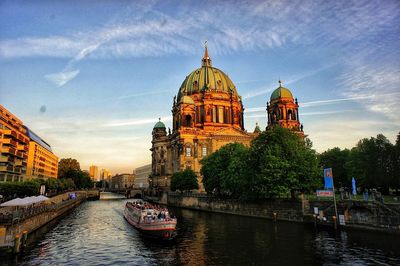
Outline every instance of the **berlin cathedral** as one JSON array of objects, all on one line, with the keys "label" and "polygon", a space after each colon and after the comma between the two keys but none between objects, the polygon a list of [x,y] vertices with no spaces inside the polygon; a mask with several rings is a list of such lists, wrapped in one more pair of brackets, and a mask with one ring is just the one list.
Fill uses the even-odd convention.
[{"label": "berlin cathedral", "polygon": [[[251,142],[261,131],[257,124],[252,134],[244,129],[244,108],[241,97],[238,93],[234,84],[228,76],[221,70],[212,66],[212,62],[206,45],[205,50],[201,63],[201,67],[194,70],[186,77],[173,100],[172,111],[172,130],[167,131],[165,125],[162,121],[158,121],[155,125],[152,132],[152,171],[150,179],[150,188],[160,190],[168,190],[172,174],[188,168],[193,170],[197,173],[200,191],[204,191],[201,180],[200,170],[201,166],[201,159],[229,143],[239,142],[248,147]],[[268,124],[266,131],[276,124],[289,129],[304,137],[303,128],[299,121],[298,103],[289,89],[283,87],[279,80],[279,87],[272,93],[266,108]]]}]

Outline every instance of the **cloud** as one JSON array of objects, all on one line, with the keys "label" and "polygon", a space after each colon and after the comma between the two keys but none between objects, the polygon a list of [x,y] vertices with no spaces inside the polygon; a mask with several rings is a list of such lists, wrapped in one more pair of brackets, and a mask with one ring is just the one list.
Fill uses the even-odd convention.
[{"label": "cloud", "polygon": [[[193,54],[200,40],[208,39],[216,55],[240,51],[255,51],[273,49],[293,44],[300,45],[313,45],[319,47],[354,44],[382,31],[396,30],[399,5],[394,1],[387,1],[381,4],[377,1],[362,2],[354,0],[329,2],[318,4],[313,1],[278,1],[254,2],[238,1],[234,4],[221,2],[217,3],[205,3],[203,9],[193,8],[193,4],[181,4],[174,9],[174,15],[159,11],[156,4],[152,2],[144,7],[136,5],[119,14],[101,27],[88,28],[62,36],[52,36],[40,37],[30,36],[0,41],[0,57],[48,56],[53,57],[75,57],[77,61],[96,51],[96,57],[159,56],[177,53],[182,54]],[[196,9],[196,15],[191,11]]]},{"label": "cloud", "polygon": [[[125,126],[140,125],[156,123],[157,121],[158,120],[153,118],[150,118],[146,119],[134,119],[122,120],[112,121],[104,124],[103,126],[106,127],[120,127]],[[161,121],[166,122],[166,121],[170,121],[172,120],[171,116],[166,116],[161,118]]]},{"label": "cloud", "polygon": [[[353,57],[352,60],[346,63],[343,72],[338,78],[339,85],[344,88],[341,92],[342,95],[349,96],[359,102],[368,110],[385,115],[387,118],[400,124],[400,107],[399,103],[400,99],[400,70],[397,63],[391,63],[392,58],[389,58],[393,55],[386,55],[387,58],[382,58],[375,60],[370,60],[373,58],[373,54],[368,56],[368,54],[361,57]],[[363,101],[365,99],[370,99],[367,102]],[[394,58],[399,58],[395,56]]]},{"label": "cloud", "polygon": [[325,100],[312,101],[308,102],[300,103],[301,107],[310,107],[326,105],[335,104],[339,104],[343,102],[359,100],[371,99],[375,97],[374,95],[371,95],[367,96],[362,96],[346,98],[333,99]]},{"label": "cloud", "polygon": [[[301,108],[314,107],[319,106],[330,105],[341,104],[345,102],[351,101],[358,102],[362,102],[364,106],[369,106],[371,110],[379,111],[380,109],[379,105],[376,105],[376,101],[377,102],[384,105],[388,102],[397,101],[400,96],[400,92],[384,93],[374,94],[357,96],[345,98],[341,98],[324,100],[320,100],[300,103],[299,104]],[[266,112],[266,107],[253,107],[245,109],[245,113]],[[303,116],[307,113],[302,113]],[[373,104],[370,107],[369,104]],[[387,110],[384,107],[383,110]]]},{"label": "cloud", "polygon": [[[334,111],[326,111],[308,112],[304,112],[300,113],[300,116],[312,116],[329,115],[334,114],[345,113],[354,112],[358,110],[336,110]],[[246,118],[258,118],[263,117],[267,118],[266,114],[256,114],[254,115],[245,115]]]},{"label": "cloud", "polygon": [[[315,69],[290,77],[286,80],[283,80],[284,84],[283,86],[289,85],[297,82],[304,79],[315,75],[321,72],[334,66],[336,64],[328,64],[328,65]],[[276,89],[278,86],[277,81],[276,83],[272,83],[269,85],[247,93],[243,95],[243,99],[247,99],[266,94]]]},{"label": "cloud", "polygon": [[45,78],[53,83],[58,87],[60,87],[64,85],[68,82],[76,77],[80,72],[80,70],[65,71],[65,70],[58,73],[49,74],[45,75]]}]

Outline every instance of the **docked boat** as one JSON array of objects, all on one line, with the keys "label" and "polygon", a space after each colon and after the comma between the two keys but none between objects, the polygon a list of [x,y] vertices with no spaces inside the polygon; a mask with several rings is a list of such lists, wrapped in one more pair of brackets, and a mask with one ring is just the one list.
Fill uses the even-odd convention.
[{"label": "docked boat", "polygon": [[167,209],[158,207],[148,203],[141,200],[137,200],[133,201],[130,201],[126,203],[124,211],[124,216],[127,221],[138,230],[145,234],[150,236],[167,240],[173,239],[176,235],[176,227],[177,219],[172,217],[169,213]]}]

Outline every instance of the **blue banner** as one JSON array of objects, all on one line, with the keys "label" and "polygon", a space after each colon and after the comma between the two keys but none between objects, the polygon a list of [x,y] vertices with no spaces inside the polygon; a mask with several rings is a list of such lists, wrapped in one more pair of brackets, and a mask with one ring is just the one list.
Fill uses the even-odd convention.
[{"label": "blue banner", "polygon": [[354,177],[352,179],[352,194],[355,195],[357,194],[356,183],[356,181]]},{"label": "blue banner", "polygon": [[325,169],[324,170],[324,178],[325,188],[329,188],[332,189],[333,187],[333,179],[332,168],[327,168]]}]

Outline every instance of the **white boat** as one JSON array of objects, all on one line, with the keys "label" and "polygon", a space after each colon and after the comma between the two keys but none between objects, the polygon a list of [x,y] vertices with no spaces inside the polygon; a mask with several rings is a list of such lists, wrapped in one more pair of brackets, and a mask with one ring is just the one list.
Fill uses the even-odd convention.
[{"label": "white boat", "polygon": [[167,209],[157,207],[141,200],[137,200],[133,201],[130,201],[126,203],[124,211],[124,216],[127,221],[138,230],[145,234],[150,236],[167,240],[173,239],[176,235],[176,227],[177,219],[171,217]]}]

